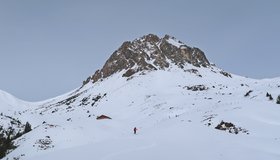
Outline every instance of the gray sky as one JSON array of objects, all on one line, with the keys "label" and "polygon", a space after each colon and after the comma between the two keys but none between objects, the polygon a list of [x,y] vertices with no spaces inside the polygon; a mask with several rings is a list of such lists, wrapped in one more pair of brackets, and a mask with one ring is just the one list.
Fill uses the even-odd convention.
[{"label": "gray sky", "polygon": [[83,80],[100,68],[111,54],[125,41],[134,39],[146,34],[151,33],[159,35],[170,34],[189,45],[198,47],[204,51],[209,60],[225,70],[237,74],[254,78],[267,78],[280,76],[279,70],[280,48],[280,1],[276,0],[210,0],[140,0],[57,0],[0,0],[0,88],[22,99],[32,101],[42,100],[62,94],[80,86]]}]

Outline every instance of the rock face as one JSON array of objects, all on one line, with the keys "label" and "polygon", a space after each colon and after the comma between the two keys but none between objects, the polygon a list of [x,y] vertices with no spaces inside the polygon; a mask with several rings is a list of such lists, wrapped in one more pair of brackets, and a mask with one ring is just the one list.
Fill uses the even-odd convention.
[{"label": "rock face", "polygon": [[210,66],[210,64],[203,52],[198,48],[188,46],[177,40],[173,37],[166,35],[162,38],[152,34],[148,34],[131,42],[129,41],[123,43],[119,49],[114,52],[106,62],[102,69],[96,71],[94,75],[90,77],[85,81],[84,80],[84,85],[91,81],[94,83],[95,82],[103,78],[106,78],[110,76],[115,73],[125,70],[123,77],[129,77],[138,72],[146,70],[154,70],[163,69],[169,68],[170,64],[172,63],[183,69],[186,64],[191,64],[197,67],[206,67]]}]

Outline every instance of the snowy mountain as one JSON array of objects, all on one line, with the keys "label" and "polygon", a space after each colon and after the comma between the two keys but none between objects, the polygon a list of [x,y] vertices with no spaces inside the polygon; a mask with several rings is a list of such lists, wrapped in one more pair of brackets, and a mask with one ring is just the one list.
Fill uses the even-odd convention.
[{"label": "snowy mountain", "polygon": [[[103,67],[84,81],[81,87],[63,95],[41,102],[32,103],[19,100],[3,91],[0,92],[1,118],[0,125],[6,130],[10,127],[15,128],[13,135],[17,132],[23,132],[26,121],[32,125],[32,130],[12,140],[17,147],[8,151],[7,155],[3,159],[11,160],[15,159],[26,160],[42,160],[65,159],[70,160],[85,159],[128,160],[159,159],[163,160],[178,159],[184,160],[189,159],[232,160],[230,159],[280,160],[280,105],[276,103],[277,97],[280,93],[280,78],[257,80],[243,77],[226,72],[210,63],[203,52],[199,48],[190,47],[173,37],[167,35],[162,38],[150,34],[129,42],[124,42],[122,46],[112,54]],[[132,133],[134,126],[138,128],[136,136]],[[12,123],[13,120],[19,120],[19,124]]]}]

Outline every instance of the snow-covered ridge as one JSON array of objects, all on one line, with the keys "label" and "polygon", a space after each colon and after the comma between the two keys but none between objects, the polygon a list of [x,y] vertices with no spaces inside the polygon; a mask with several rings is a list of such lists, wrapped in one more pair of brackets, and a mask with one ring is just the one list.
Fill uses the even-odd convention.
[{"label": "snow-covered ridge", "polygon": [[[4,91],[0,90],[0,101],[1,111],[4,110],[23,110],[28,108],[28,105],[30,103],[19,99],[8,93]],[[20,107],[17,106],[21,105],[20,106]]]}]

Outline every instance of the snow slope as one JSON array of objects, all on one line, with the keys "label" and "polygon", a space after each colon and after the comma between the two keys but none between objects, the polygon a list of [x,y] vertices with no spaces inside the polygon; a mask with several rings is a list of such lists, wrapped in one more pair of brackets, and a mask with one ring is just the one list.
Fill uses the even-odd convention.
[{"label": "snow slope", "polygon": [[[0,90],[0,125],[4,130],[14,129],[13,134],[23,131],[25,122],[29,122],[32,126],[33,130],[14,140],[17,148],[9,153],[3,160],[49,160],[60,159],[75,160],[79,159],[118,160],[151,160],[156,159],[167,160],[176,159],[181,160],[192,159],[203,160],[207,159],[214,160],[246,160],[250,159],[257,160],[280,160],[280,105],[275,103],[280,91],[280,78],[257,80],[230,74],[210,64],[205,55],[200,49],[188,46],[168,35],[163,38],[150,34],[130,42],[125,42],[106,62],[103,68],[97,71],[85,81],[81,87],[60,96],[40,102],[33,103],[20,100]],[[111,119],[96,120],[101,115],[109,116]],[[133,134],[134,126],[138,128],[137,136]],[[267,95],[271,94],[271,99]]]},{"label": "snow slope", "polygon": [[[42,160],[65,159],[70,160],[85,159],[124,160],[133,158],[137,160],[148,159],[214,159],[229,160],[233,159],[276,160],[280,159],[280,116],[280,105],[275,104],[275,99],[279,93],[280,78],[261,80],[256,80],[234,75],[230,78],[220,74],[221,70],[215,67],[209,68],[198,68],[191,65],[186,66],[185,71],[174,65],[167,70],[161,70],[135,74],[132,78],[124,78],[120,72],[94,84],[90,83],[65,95],[47,101],[35,103],[34,107],[19,114],[12,115],[19,118],[28,117],[34,129],[17,140],[18,148],[2,159],[9,159],[18,158],[24,160]],[[230,122],[243,129],[237,134],[215,129],[221,121]],[[209,89],[200,91],[187,90],[187,88],[196,85],[203,85]],[[111,116],[112,120],[96,120],[96,116],[103,115]],[[267,91],[274,97],[274,101],[269,101],[266,95]],[[136,126],[139,130],[137,135],[133,135],[132,130]],[[198,73],[192,73],[186,70],[197,69]],[[247,97],[243,96],[250,90],[254,91]]]}]

